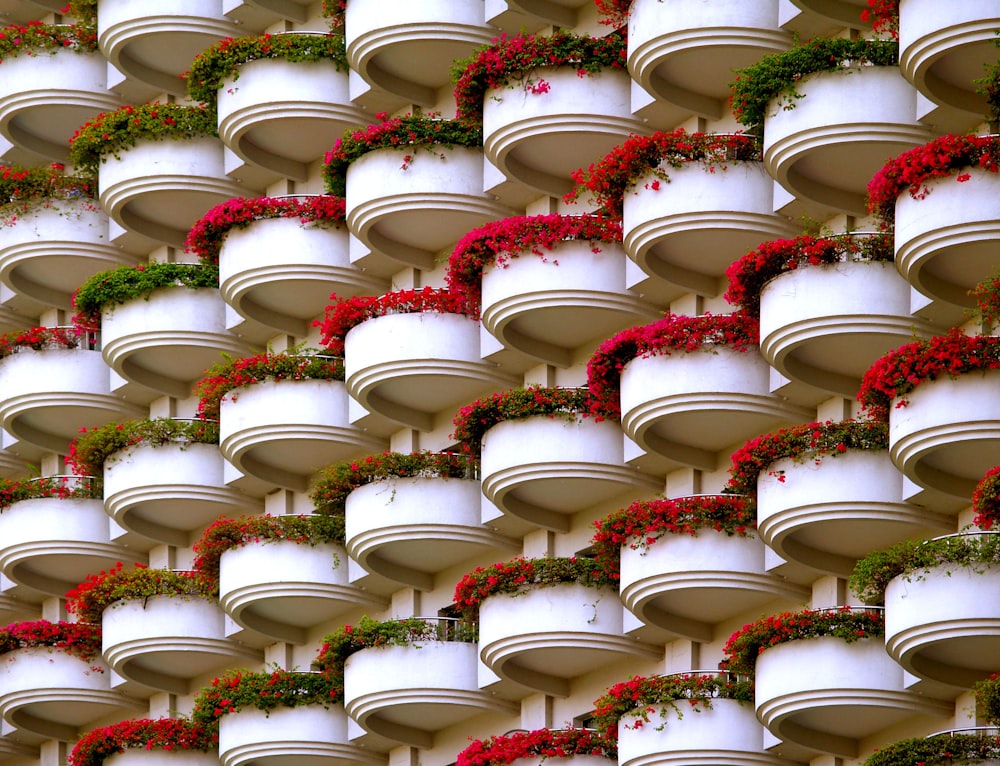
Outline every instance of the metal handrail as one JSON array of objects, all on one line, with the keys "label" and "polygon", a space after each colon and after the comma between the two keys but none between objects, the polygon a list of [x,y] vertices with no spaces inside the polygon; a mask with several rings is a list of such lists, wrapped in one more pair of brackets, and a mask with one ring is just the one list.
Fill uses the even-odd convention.
[{"label": "metal handrail", "polygon": [[923,739],[928,739],[940,736],[953,736],[966,733],[977,734],[981,736],[1000,736],[1000,727],[994,726],[978,726],[974,727],[968,727],[938,731],[927,735]]}]

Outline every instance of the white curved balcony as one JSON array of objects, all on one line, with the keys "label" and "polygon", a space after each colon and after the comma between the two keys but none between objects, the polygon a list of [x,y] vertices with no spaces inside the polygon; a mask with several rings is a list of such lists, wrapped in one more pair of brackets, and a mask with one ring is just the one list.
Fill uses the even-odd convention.
[{"label": "white curved balcony", "polygon": [[380,609],[386,606],[385,602],[372,594],[350,584],[348,576],[348,556],[342,546],[331,544],[309,545],[286,541],[262,541],[226,551],[220,560],[220,604],[227,614],[240,625],[280,641],[302,644],[307,643],[307,629],[337,617],[355,608]]},{"label": "white curved balcony", "polygon": [[101,499],[66,498],[35,498],[15,503],[0,513],[0,570],[12,581],[51,596],[61,597],[86,579],[87,575],[113,566],[120,561],[146,563],[145,555],[110,542],[107,516]]},{"label": "white curved balcony", "polygon": [[984,68],[993,64],[998,57],[995,43],[996,31],[1000,26],[1000,11],[992,0],[969,0],[940,9],[932,0],[907,0],[900,4],[899,20],[900,68],[904,76],[927,98],[937,103],[979,115],[988,112],[985,97],[977,93],[975,81],[983,77]]},{"label": "white curved balcony", "polygon": [[333,60],[294,62],[276,58],[265,58],[241,64],[237,77],[224,80],[218,92],[218,128],[220,138],[235,154],[247,162],[265,168],[281,175],[304,181],[308,175],[308,164],[322,158],[335,139],[349,129],[364,125],[369,121],[362,110],[351,103],[347,72],[338,70]]},{"label": "white curved balcony", "polygon": [[227,234],[219,254],[220,290],[225,301],[242,316],[259,322],[270,328],[301,337],[308,334],[310,320],[323,314],[333,292],[342,298],[362,294],[380,294],[388,289],[388,284],[351,264],[349,254],[349,235],[346,229],[305,224],[296,218],[260,219],[242,229],[233,229]]},{"label": "white curved balcony", "polygon": [[351,492],[346,501],[346,533],[348,553],[366,570],[423,590],[433,590],[435,575],[472,557],[491,551],[519,552],[522,546],[515,540],[501,536],[481,523],[481,492],[479,481],[454,478],[394,478],[361,486]]},{"label": "white curved balcony", "polygon": [[511,215],[510,210],[484,191],[482,149],[457,146],[450,148],[435,145],[394,149],[379,149],[366,154],[349,165],[346,181],[347,222],[351,232],[367,246],[402,264],[428,270],[435,269],[435,259],[440,251],[451,247],[469,231],[491,221]]},{"label": "white curved balcony", "polygon": [[60,162],[67,161],[69,154],[69,141],[77,127],[106,111],[115,110],[121,103],[119,97],[107,89],[107,62],[98,52],[81,52],[68,48],[57,51],[40,51],[31,56],[28,52],[5,58],[3,70],[0,74],[0,133],[15,146]]},{"label": "white curved balcony", "polygon": [[631,134],[648,132],[642,121],[631,113],[630,80],[627,72],[609,69],[580,78],[574,66],[562,67],[542,67],[531,71],[527,78],[509,87],[489,89],[484,96],[483,113],[484,150],[488,159],[508,177],[544,194],[562,196],[572,190],[571,172],[601,158]]},{"label": "white curved balcony", "polygon": [[757,717],[775,737],[816,751],[851,758],[862,756],[858,743],[872,734],[917,715],[953,716],[953,705],[904,690],[904,669],[888,656],[881,640],[867,638],[849,644],[831,635],[785,643],[766,649],[757,660],[755,679],[755,700]]},{"label": "white curved balcony", "polygon": [[384,450],[386,443],[349,422],[349,399],[344,382],[328,380],[284,381],[259,383],[240,390],[222,400],[220,419],[220,443],[223,455],[244,473],[279,486],[303,492],[307,490],[309,477],[325,465]]},{"label": "white curved balcony", "polygon": [[76,740],[81,729],[107,716],[146,709],[145,705],[110,689],[110,672],[100,657],[85,660],[61,650],[47,646],[14,650],[4,655],[0,665],[0,710],[5,722],[18,729],[48,738],[68,740]]},{"label": "white curved balcony", "polygon": [[389,314],[368,320],[351,329],[346,335],[344,356],[347,387],[351,395],[367,409],[411,427],[426,431],[432,430],[435,415],[442,411],[453,411],[461,404],[483,394],[515,385],[515,379],[492,363],[482,360],[480,352],[480,327],[478,322],[464,315],[432,312]]},{"label": "white curved balcony", "polygon": [[567,367],[571,365],[574,350],[586,346],[595,348],[600,341],[627,327],[652,321],[661,315],[660,311],[643,301],[626,287],[626,257],[621,245],[607,242],[599,243],[600,251],[595,253],[589,241],[567,240],[541,257],[527,251],[499,266],[487,266],[482,275],[482,321],[485,328],[505,345],[551,364]]},{"label": "white curved balcony", "polygon": [[84,428],[92,428],[113,421],[141,417],[146,410],[111,394],[108,370],[99,352],[83,348],[73,349],[54,348],[37,351],[26,349],[0,360],[0,388],[4,393],[0,406],[0,418],[3,428],[17,438],[44,450],[66,455],[70,441]]},{"label": "white curved balcony", "polygon": [[157,90],[180,96],[187,95],[186,83],[181,76],[198,54],[223,38],[240,36],[240,28],[223,16],[223,0],[151,0],[144,6],[142,15],[137,15],[130,0],[100,0],[98,19],[98,43],[101,53],[123,74]]},{"label": "white curved balcony", "polygon": [[968,292],[980,282],[992,276],[996,270],[996,244],[1000,236],[1000,215],[991,201],[1000,195],[1000,177],[995,173],[971,167],[957,172],[969,175],[968,181],[958,182],[955,175],[926,182],[927,194],[923,199],[914,199],[905,191],[896,200],[895,243],[896,266],[912,286],[929,297],[967,308],[975,304]]},{"label": "white curved balcony", "polygon": [[701,708],[696,712],[685,712],[683,719],[670,710],[664,715],[650,713],[650,723],[634,727],[629,725],[630,717],[621,719],[618,731],[619,765],[624,766],[688,766],[693,763],[710,763],[716,766],[776,766],[782,762],[780,758],[766,751],[764,744],[764,729],[755,717],[752,704],[729,699],[711,699],[711,708]]},{"label": "white curved balcony", "polygon": [[108,215],[94,201],[85,199],[71,200],[49,200],[19,216],[15,225],[0,228],[0,280],[12,290],[43,304],[68,310],[72,308],[72,296],[76,289],[96,273],[137,262],[127,252],[110,244]]},{"label": "white curved balcony", "polygon": [[639,642],[624,634],[622,605],[612,587],[597,588],[573,583],[565,583],[540,587],[530,587],[516,594],[497,594],[486,597],[480,608],[480,644],[482,661],[496,674],[530,689],[561,697],[569,696],[571,680],[605,663],[632,657],[651,659],[662,654],[662,650]]},{"label": "white curved balcony", "polygon": [[367,749],[350,744],[348,729],[349,720],[341,703],[325,709],[318,705],[277,708],[266,712],[250,708],[222,716],[219,722],[219,754],[222,766],[348,766],[377,766],[386,762],[384,757]]},{"label": "white curved balcony", "polygon": [[823,572],[846,578],[853,572],[856,561],[871,552],[903,540],[935,535],[954,529],[955,519],[945,514],[903,502],[903,477],[884,450],[850,450],[842,455],[822,457],[819,461],[784,458],[773,463],[759,475],[757,485],[758,531],[763,541],[783,558]]},{"label": "white curved balcony", "polygon": [[148,750],[143,747],[125,749],[124,751],[107,757],[104,762],[106,766],[219,766],[219,755],[215,750],[206,752],[196,750],[182,749],[167,750],[163,749],[154,749]]},{"label": "white curved balcony", "polygon": [[910,312],[910,286],[899,274],[892,263],[850,261],[829,265],[805,265],[777,276],[765,285],[760,297],[761,353],[769,363],[786,377],[853,399],[866,371],[880,356],[917,337],[929,337],[935,333],[929,324],[913,317]]},{"label": "white curved balcony", "polygon": [[365,81],[407,101],[426,106],[436,106],[440,89],[450,85],[450,68],[454,60],[469,57],[477,47],[488,44],[495,35],[495,29],[486,24],[482,0],[427,0],[395,7],[389,15],[380,0],[355,0],[347,6],[345,17],[347,55],[352,69],[360,74]]},{"label": "white curved balcony", "polygon": [[190,397],[193,383],[201,378],[207,368],[222,361],[222,353],[241,356],[248,351],[242,340],[226,329],[225,304],[216,288],[191,288],[179,286],[155,289],[148,297],[137,298],[122,304],[112,304],[102,307],[102,355],[108,366],[125,379],[162,393],[179,398]]},{"label": "white curved balcony", "polygon": [[175,443],[155,446],[140,445],[110,456],[104,467],[104,505],[109,516],[124,529],[160,543],[184,547],[191,545],[201,529],[219,517],[261,511],[262,502],[226,486],[224,476],[225,462],[217,445],[198,443]]},{"label": "white curved balcony", "polygon": [[861,18],[863,12],[868,8],[867,0],[791,0],[792,4],[801,9],[807,11],[820,17],[847,26],[858,28],[866,26]]},{"label": "white curved balcony", "polygon": [[[158,242],[181,249],[190,228],[211,208],[229,199],[246,194],[246,188],[229,179],[225,173],[223,143],[216,137],[204,136],[177,140],[140,141],[134,146],[121,151],[118,158],[109,156],[100,168],[98,182],[101,205],[121,227]],[[157,17],[144,17],[140,20],[155,21]]]},{"label": "white curved balcony", "polygon": [[640,473],[625,463],[622,431],[616,423],[607,420],[598,422],[588,417],[570,421],[560,417],[534,416],[498,423],[488,430],[482,441],[482,491],[485,496],[507,514],[556,531],[568,531],[575,513],[631,491],[662,489],[662,482]]},{"label": "white curved balcony", "polygon": [[661,182],[651,173],[637,181],[623,199],[624,249],[646,274],[661,278],[671,286],[674,298],[688,292],[715,297],[726,290],[725,270],[736,260],[765,241],[794,236],[796,229],[785,217],[775,213],[773,207],[773,181],[758,161],[729,162],[725,168],[710,168],[697,161],[691,161],[678,168],[660,167],[669,177],[670,183]]},{"label": "white curved balcony", "polygon": [[158,690],[178,694],[192,694],[189,681],[197,677],[235,664],[258,663],[262,661],[260,653],[244,645],[225,638],[225,615],[216,602],[197,597],[161,596],[115,602],[104,610],[103,619],[102,653],[109,666],[125,679]]},{"label": "white curved balcony", "polygon": [[635,81],[656,98],[708,119],[721,119],[726,113],[726,104],[734,71],[754,64],[763,56],[788,49],[792,43],[792,37],[779,26],[779,0],[764,0],[760,2],[716,5],[689,0],[674,3],[670,13],[664,14],[659,0],[632,0],[629,17],[628,67]]},{"label": "white curved balcony", "polygon": [[905,397],[908,403],[905,407],[897,407],[895,398],[890,406],[889,424],[890,455],[894,464],[911,480],[920,486],[968,500],[979,481],[997,462],[997,451],[1000,447],[1000,402],[995,394],[998,374],[991,371],[984,373],[967,373],[955,379],[943,378],[924,382]]},{"label": "white curved balcony", "polygon": [[346,713],[366,730],[405,744],[426,748],[432,747],[434,733],[480,714],[490,712],[511,715],[517,711],[515,705],[478,688],[477,647],[475,643],[426,641],[407,645],[368,648],[349,656],[344,665],[344,697]]},{"label": "white curved balcony", "polygon": [[790,110],[772,99],[764,124],[764,160],[769,172],[790,194],[840,212],[860,216],[866,215],[867,184],[888,158],[932,139],[931,131],[917,120],[917,92],[902,76],[897,67],[862,66],[835,71],[810,74],[795,85],[801,96]]},{"label": "white curved balcony", "polygon": [[621,376],[622,429],[639,445],[678,464],[716,471],[723,450],[756,435],[793,423],[807,422],[814,413],[769,393],[769,366],[755,347],[742,352],[725,347],[714,347],[703,351],[637,358],[626,364]]},{"label": "white curved balcony", "polygon": [[796,605],[808,601],[809,590],[766,572],[765,563],[765,544],[759,537],[732,536],[710,529],[700,529],[695,536],[668,533],[646,548],[621,547],[621,602],[642,621],[684,637],[703,642],[712,641],[714,625],[743,613],[759,609],[778,598]]},{"label": "white curved balcony", "polygon": [[885,594],[886,628],[886,651],[907,671],[919,677],[967,688],[989,676],[994,670],[996,654],[1000,644],[1000,613],[995,596],[1000,579],[1000,568],[988,565],[961,566],[942,564],[929,569],[898,576],[890,582]]}]

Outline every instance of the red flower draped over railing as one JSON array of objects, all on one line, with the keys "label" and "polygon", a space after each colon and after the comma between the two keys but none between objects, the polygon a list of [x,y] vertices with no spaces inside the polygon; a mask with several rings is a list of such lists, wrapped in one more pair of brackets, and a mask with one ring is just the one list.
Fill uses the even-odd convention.
[{"label": "red flower draped over railing", "polygon": [[17,622],[0,628],[0,656],[17,650],[39,647],[47,647],[60,650],[84,660],[89,661],[101,654],[102,639],[100,627],[89,623],[51,622],[47,620]]},{"label": "red flower draped over railing", "polygon": [[872,23],[875,31],[879,33],[889,33],[893,39],[898,39],[899,15],[899,0],[867,0],[867,9],[863,10],[860,16],[862,21]]},{"label": "red flower draped over railing", "polygon": [[77,348],[92,349],[96,343],[94,334],[78,327],[61,327],[34,327],[26,330],[9,332],[0,336],[0,359],[11,355],[23,349],[39,350],[60,348],[73,349]]},{"label": "red flower draped over railing", "polygon": [[508,766],[517,760],[524,758],[543,761],[552,758],[564,758],[576,755],[591,755],[603,757],[613,760],[617,759],[617,742],[615,738],[590,729],[540,729],[532,731],[520,731],[491,737],[484,740],[475,740],[457,756],[456,766]]},{"label": "red flower draped over railing", "polygon": [[977,485],[972,496],[972,503],[973,509],[976,514],[972,523],[984,530],[990,530],[1000,518],[1000,466],[996,466],[988,471],[981,481]]},{"label": "red flower draped over railing", "polygon": [[181,719],[133,719],[92,730],[80,738],[69,757],[69,766],[101,766],[107,758],[130,749],[175,751],[186,750],[210,751],[218,746],[218,736],[216,727]]},{"label": "red flower draped over railing", "polygon": [[599,23],[619,28],[624,27],[627,23],[630,10],[633,0],[594,0],[595,5],[599,13],[603,17]]}]

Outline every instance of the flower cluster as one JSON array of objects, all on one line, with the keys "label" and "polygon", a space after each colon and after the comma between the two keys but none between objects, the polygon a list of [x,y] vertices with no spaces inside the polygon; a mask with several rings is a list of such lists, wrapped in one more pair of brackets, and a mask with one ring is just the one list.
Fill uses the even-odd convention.
[{"label": "flower cluster", "polygon": [[749,67],[737,71],[737,77],[732,86],[731,106],[737,122],[760,132],[773,101],[776,108],[786,110],[794,108],[797,100],[803,97],[796,87],[803,77],[819,72],[843,70],[861,65],[894,66],[898,65],[898,44],[890,41],[839,38],[829,39],[817,38],[786,51],[765,56]]},{"label": "flower cluster", "polygon": [[680,128],[670,132],[657,132],[649,136],[632,135],[603,158],[586,169],[578,169],[571,174],[577,188],[565,197],[567,202],[579,199],[586,194],[612,217],[622,217],[625,194],[635,189],[637,183],[645,178],[643,189],[659,192],[662,184],[671,182],[668,169],[679,169],[691,163],[699,163],[708,173],[726,169],[729,163],[743,161],[758,161],[762,158],[755,137],[742,134],[723,134],[689,133]]},{"label": "flower cluster", "polygon": [[595,5],[602,18],[600,23],[618,28],[624,27],[628,20],[629,13],[633,0],[594,0]]},{"label": "flower cluster", "polygon": [[81,23],[89,26],[95,29],[97,20],[97,6],[98,0],[69,0],[66,8],[62,11],[63,15],[71,15]]},{"label": "flower cluster", "polygon": [[551,758],[565,758],[577,755],[592,755],[617,760],[617,739],[589,729],[571,729],[542,729],[531,731],[518,731],[474,741],[457,755],[456,766],[506,766],[524,758],[541,761]]},{"label": "flower cluster", "polygon": [[175,751],[194,750],[207,752],[218,746],[217,728],[183,719],[165,719],[132,719],[92,730],[79,739],[68,759],[69,766],[101,766],[107,758],[131,749]]},{"label": "flower cluster", "polygon": [[957,764],[969,764],[994,761],[1000,758],[1000,737],[976,733],[943,733],[930,736],[902,740],[878,750],[862,762],[862,766],[946,766]]},{"label": "flower cluster", "polygon": [[850,643],[866,638],[883,636],[885,632],[884,616],[881,611],[854,609],[846,607],[796,612],[786,612],[762,618],[739,629],[729,638],[723,650],[725,658],[720,665],[727,671],[738,675],[752,677],[755,671],[757,659],[766,649],[788,642],[826,636],[836,637]]},{"label": "flower cluster", "polygon": [[40,620],[10,624],[0,629],[0,656],[24,648],[46,647],[60,650],[84,660],[89,661],[101,655],[101,627],[86,623],[54,622]]},{"label": "flower cluster", "polygon": [[223,716],[245,710],[254,709],[268,713],[279,708],[293,708],[307,706],[320,706],[327,708],[343,701],[343,687],[341,682],[327,674],[276,669],[270,672],[254,672],[244,669],[229,669],[222,675],[213,679],[210,685],[201,689],[195,697],[191,721],[211,727]]},{"label": "flower cluster", "polygon": [[322,0],[321,13],[323,17],[328,19],[332,29],[341,29],[344,25],[344,14],[346,10],[347,0]]},{"label": "flower cluster", "polygon": [[640,728],[651,720],[651,714],[665,718],[670,712],[681,718],[685,711],[693,710],[697,712],[712,708],[712,699],[730,699],[742,702],[753,702],[753,686],[748,680],[736,680],[725,674],[700,674],[696,673],[646,677],[636,676],[610,687],[605,694],[594,702],[594,725],[610,737],[618,736],[619,724],[628,728]]},{"label": "flower cluster", "polygon": [[995,726],[1000,724],[1000,674],[994,673],[987,678],[974,684],[973,688],[976,704],[977,715],[989,724]]},{"label": "flower cluster", "polygon": [[99,329],[102,310],[114,305],[120,305],[138,298],[148,299],[154,290],[166,287],[184,286],[190,289],[207,288],[218,288],[219,283],[218,268],[214,266],[203,266],[199,264],[171,263],[156,262],[137,266],[125,266],[96,274],[80,287],[73,296],[73,303],[76,313],[73,318],[74,324],[86,330]]},{"label": "flower cluster", "polygon": [[197,420],[189,421],[164,418],[134,420],[118,424],[112,423],[90,429],[85,429],[71,442],[66,462],[77,476],[102,476],[106,461],[112,456],[138,446],[162,446],[168,444],[190,444],[194,443],[219,444],[218,424]]},{"label": "flower cluster", "polygon": [[957,182],[967,182],[970,178],[969,169],[979,168],[991,173],[1000,172],[1000,137],[949,134],[909,150],[888,161],[874,176],[868,185],[868,211],[880,219],[886,229],[894,223],[896,200],[906,191],[915,199],[925,199],[930,190],[927,184],[936,179],[954,176]]},{"label": "flower cluster", "polygon": [[239,79],[241,65],[261,59],[280,59],[293,63],[332,60],[340,71],[348,70],[345,42],[342,34],[298,34],[267,34],[224,39],[197,55],[185,76],[190,97],[195,101],[206,104],[211,108],[215,107],[218,93],[227,79],[234,82]]},{"label": "flower cluster", "polygon": [[0,168],[0,226],[12,226],[23,216],[35,208],[58,208],[60,200],[83,200],[97,209],[93,201],[96,186],[91,178],[80,176],[67,176],[63,174],[64,166],[60,163],[54,163],[47,167],[33,167],[7,166]]},{"label": "flower cluster", "polygon": [[588,240],[594,253],[601,250],[599,243],[622,242],[622,227],[619,221],[589,215],[577,216],[551,214],[531,216],[516,216],[489,223],[466,234],[458,243],[450,256],[446,281],[449,289],[464,300],[466,313],[477,317],[481,308],[482,278],[483,270],[490,266],[505,268],[512,259],[529,253],[545,259],[563,242],[569,240]]},{"label": "flower cluster", "polygon": [[905,397],[922,383],[944,377],[954,379],[966,372],[1000,369],[1000,336],[965,336],[959,328],[953,328],[947,335],[914,342],[893,350],[876,361],[864,375],[857,399],[874,419],[888,420],[892,399],[898,399],[896,406],[905,406]]},{"label": "flower cluster", "polygon": [[520,593],[533,588],[569,583],[576,583],[596,588],[606,586],[617,588],[617,572],[607,572],[602,562],[589,558],[570,557],[529,559],[519,558],[485,567],[479,567],[464,576],[456,587],[453,600],[464,617],[470,620],[476,619],[482,602],[491,595]]},{"label": "flower cluster", "polygon": [[589,416],[592,410],[590,393],[585,389],[561,388],[543,388],[536,385],[497,393],[461,408],[454,419],[455,430],[451,438],[461,443],[464,451],[473,454],[479,453],[484,435],[493,426],[505,421],[538,416],[556,417],[572,422],[577,422],[583,417]]},{"label": "flower cluster", "polygon": [[977,85],[977,93],[985,97],[987,105],[986,121],[991,127],[991,132],[996,132],[996,126],[1000,125],[1000,58],[991,65],[987,65],[985,77],[974,81]]},{"label": "flower cluster", "polygon": [[542,68],[569,67],[581,77],[596,74],[605,69],[625,70],[627,47],[624,35],[617,32],[602,38],[579,35],[563,30],[559,30],[550,35],[521,34],[511,37],[503,35],[479,49],[469,58],[456,61],[452,66],[452,78],[456,84],[454,92],[459,120],[480,124],[482,120],[484,101],[487,91],[523,85],[531,93],[543,93],[549,91],[549,85],[544,80],[536,79],[535,71]]},{"label": "flower cluster", "polygon": [[[219,518],[207,528],[193,548],[195,555],[193,567],[206,581],[218,583],[221,557],[227,551],[237,549],[247,545],[265,543],[273,541],[286,541],[313,546],[328,544],[344,545],[345,537],[343,518],[329,515],[309,515],[275,516],[265,515],[232,519]],[[337,566],[339,562],[333,561],[333,568]]]},{"label": "flower cluster", "polygon": [[801,267],[848,262],[891,262],[894,258],[893,239],[885,233],[872,235],[858,234],[816,238],[811,236],[801,236],[794,239],[782,239],[765,242],[730,265],[726,272],[729,282],[726,300],[748,314],[758,318],[760,310],[760,298],[764,287],[771,279]]},{"label": "flower cluster", "polygon": [[311,496],[318,513],[343,517],[347,497],[353,490],[368,484],[395,478],[442,478],[473,479],[479,476],[479,459],[466,455],[447,452],[439,453],[420,451],[410,454],[388,451],[378,455],[370,455],[362,459],[343,462],[329,466],[321,472],[314,485]]},{"label": "flower cluster", "polygon": [[76,327],[35,327],[26,330],[9,332],[0,336],[0,359],[4,358],[25,349],[39,351],[49,349],[60,349],[93,348],[94,340],[92,336]]},{"label": "flower cluster", "polygon": [[653,323],[624,330],[601,344],[587,363],[588,386],[591,393],[591,410],[594,414],[616,419],[621,417],[620,396],[621,375],[626,365],[635,358],[670,355],[676,353],[706,352],[715,353],[717,347],[723,346],[742,353],[759,344],[759,326],[756,318],[740,312],[730,314],[691,316],[669,314]]},{"label": "flower cluster", "polygon": [[899,0],[867,0],[867,8],[863,10],[860,17],[862,21],[873,24],[874,30],[879,33],[889,33],[893,39],[898,39],[899,23]]},{"label": "flower cluster", "polygon": [[326,228],[343,226],[346,216],[345,199],[328,195],[313,195],[296,198],[273,198],[269,197],[251,198],[233,198],[211,209],[190,229],[185,242],[185,251],[197,255],[203,265],[218,266],[220,252],[230,231],[247,228],[256,221],[268,219],[287,218],[298,219],[301,224]]},{"label": "flower cluster", "polygon": [[447,289],[428,287],[417,290],[399,290],[379,296],[357,296],[349,298],[340,298],[334,295],[335,303],[327,307],[324,319],[319,325],[321,332],[321,344],[333,354],[342,355],[347,334],[351,329],[371,319],[391,314],[434,312],[441,313],[466,314],[466,309],[463,297]]},{"label": "flower cluster", "polygon": [[980,282],[968,294],[976,300],[976,307],[970,313],[971,317],[979,321],[984,332],[990,331],[1000,323],[1000,273]]},{"label": "flower cluster", "polygon": [[103,495],[103,484],[100,479],[60,476],[52,476],[19,480],[0,480],[0,512],[21,501],[45,498],[70,499],[101,499]]},{"label": "flower cluster", "polygon": [[371,152],[381,149],[392,149],[403,153],[401,167],[406,168],[414,161],[414,154],[421,148],[435,147],[432,151],[458,146],[482,147],[482,128],[457,120],[442,120],[433,115],[408,115],[386,119],[387,115],[381,113],[377,116],[382,122],[357,130],[348,130],[325,155],[324,180],[327,191],[331,194],[341,197],[345,196],[347,170],[354,161]]},{"label": "flower cluster", "polygon": [[222,401],[227,398],[232,402],[238,394],[233,392],[255,384],[283,380],[295,381],[306,380],[344,380],[344,370],[342,358],[315,354],[311,349],[297,348],[289,352],[275,353],[268,352],[252,356],[230,359],[207,370],[204,377],[195,384],[195,393],[199,398],[198,417],[208,420],[219,420]]},{"label": "flower cluster", "polygon": [[907,580],[920,579],[924,571],[940,566],[953,565],[949,568],[963,568],[979,571],[986,567],[1000,565],[1000,539],[993,534],[979,535],[973,533],[953,535],[924,541],[906,540],[884,549],[873,551],[858,561],[850,579],[850,586],[864,603],[878,605],[884,602],[886,589],[893,578],[901,577]]},{"label": "flower cluster", "polygon": [[[746,495],[756,495],[758,476],[775,462],[784,459],[791,459],[796,462],[812,461],[817,464],[825,457],[836,457],[852,450],[888,450],[888,427],[884,422],[869,420],[849,420],[815,422],[787,428],[755,437],[749,440],[731,456],[730,478],[725,491]],[[784,482],[784,475],[777,475],[778,482]]]},{"label": "flower cluster", "polygon": [[12,24],[0,28],[0,61],[7,61],[19,55],[31,56],[41,53],[54,54],[61,50],[68,49],[80,53],[97,51],[97,31],[91,27],[76,24],[66,25],[45,24],[39,21],[29,21],[24,24]]},{"label": "flower cluster", "polygon": [[698,531],[704,529],[719,531],[731,536],[751,536],[756,527],[756,506],[751,498],[735,495],[713,495],[634,502],[626,508],[614,512],[594,523],[596,531],[592,539],[594,556],[609,571],[617,571],[622,546],[628,545],[633,550],[645,550],[666,535],[697,535]]},{"label": "flower cluster", "polygon": [[119,159],[120,152],[133,147],[140,141],[184,140],[217,135],[216,114],[207,108],[154,102],[135,106],[127,105],[113,111],[102,113],[79,128],[71,139],[70,158],[78,171],[87,174],[97,174],[102,163],[110,156]]},{"label": "flower cluster", "polygon": [[66,593],[66,609],[81,621],[97,625],[101,623],[105,608],[118,601],[143,599],[159,595],[200,598],[213,598],[216,593],[216,587],[197,573],[148,568],[137,564],[134,569],[125,571],[121,561],[109,570],[87,576],[86,580]]},{"label": "flower cluster", "polygon": [[972,496],[972,505],[976,515],[973,520],[974,524],[980,528],[986,530],[992,529],[994,524],[1000,519],[1000,466],[996,466],[988,471],[981,481],[977,485]]}]

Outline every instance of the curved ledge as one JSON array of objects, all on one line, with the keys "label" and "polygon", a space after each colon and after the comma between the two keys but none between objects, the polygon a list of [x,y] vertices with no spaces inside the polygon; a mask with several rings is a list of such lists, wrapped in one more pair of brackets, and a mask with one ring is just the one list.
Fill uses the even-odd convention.
[{"label": "curved ledge", "polygon": [[4,429],[16,437],[40,448],[60,454],[68,454],[69,444],[82,429],[103,425],[113,420],[143,417],[147,413],[147,409],[129,403],[109,393],[105,394],[81,392],[65,393],[55,391],[13,396],[0,400],[0,417]]},{"label": "curved ledge", "polygon": [[0,130],[14,145],[58,161],[66,161],[69,156],[68,144],[73,132],[63,127],[69,125],[81,125],[101,113],[114,110],[121,105],[120,98],[109,92],[103,93],[54,87],[42,89],[38,88],[10,95],[0,100]]},{"label": "curved ledge", "polygon": [[0,544],[0,568],[5,576],[16,583],[51,596],[63,597],[66,593],[84,580],[88,574],[114,566],[115,562],[126,560],[145,562],[146,556],[111,542],[53,538],[21,543],[16,545]]}]

